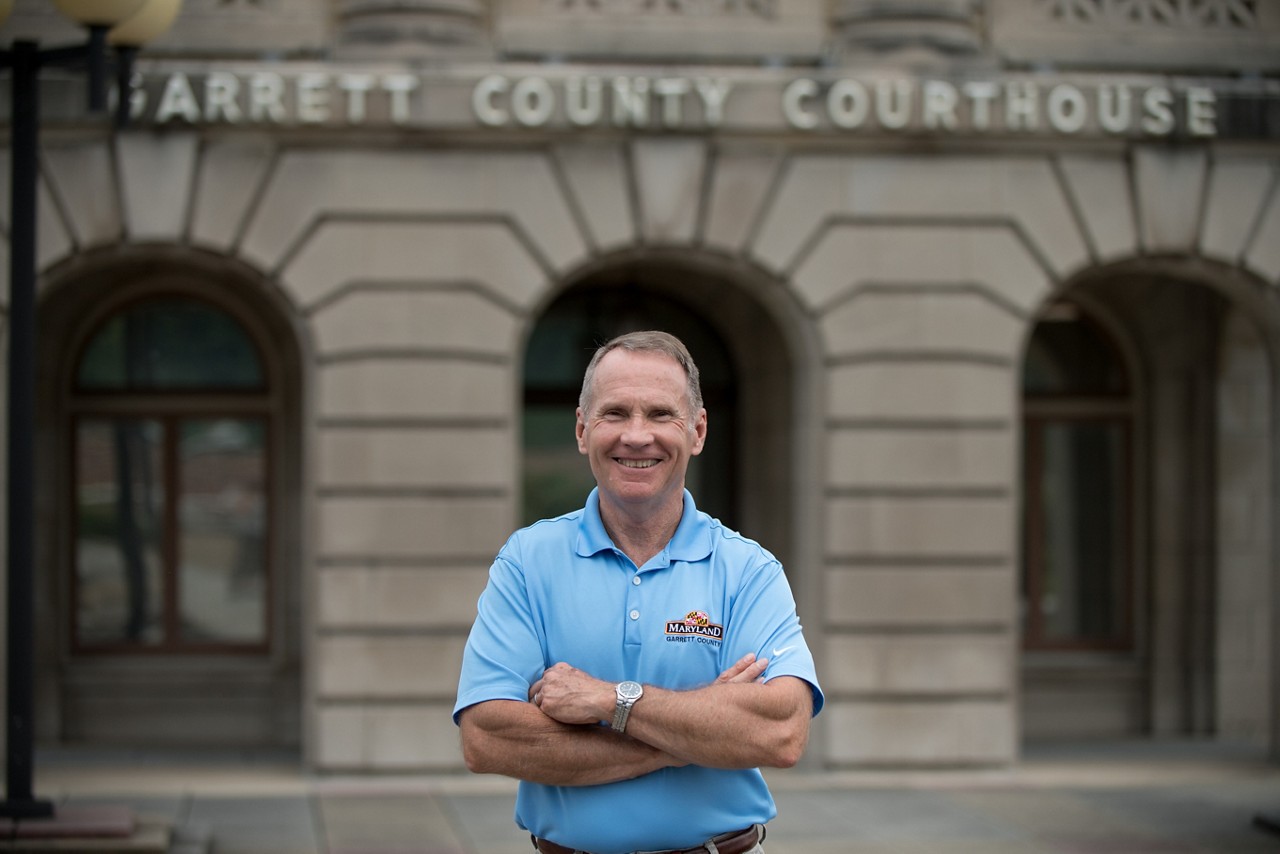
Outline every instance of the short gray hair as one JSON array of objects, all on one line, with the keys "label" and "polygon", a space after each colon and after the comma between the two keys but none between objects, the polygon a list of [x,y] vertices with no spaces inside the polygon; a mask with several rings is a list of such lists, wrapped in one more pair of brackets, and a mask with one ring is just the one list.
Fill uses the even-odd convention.
[{"label": "short gray hair", "polygon": [[686,346],[675,336],[662,331],[649,330],[626,333],[616,337],[598,348],[586,368],[579,398],[579,407],[585,415],[589,412],[589,405],[593,391],[594,374],[603,357],[612,350],[621,349],[630,352],[652,352],[668,356],[678,363],[686,375],[687,399],[690,409],[687,415],[692,420],[703,407],[698,368]]}]

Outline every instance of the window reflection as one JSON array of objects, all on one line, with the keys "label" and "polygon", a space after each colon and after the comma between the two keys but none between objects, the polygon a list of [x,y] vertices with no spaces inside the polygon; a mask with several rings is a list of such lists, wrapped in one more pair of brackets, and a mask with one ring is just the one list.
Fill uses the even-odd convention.
[{"label": "window reflection", "polygon": [[1122,550],[1125,488],[1122,482],[1124,431],[1120,424],[1086,423],[1046,424],[1042,430],[1041,511],[1043,515],[1043,579],[1040,593],[1041,637],[1048,641],[1088,639],[1103,642],[1118,638],[1124,629],[1123,615],[1125,570]]},{"label": "window reflection", "polygon": [[156,644],[163,640],[161,567],[163,487],[162,426],[155,420],[82,420],[77,431],[77,570],[76,587],[78,640],[83,644],[124,643]]},{"label": "window reflection", "polygon": [[80,389],[92,390],[196,389],[201,388],[260,388],[263,384],[263,374],[257,351],[248,335],[234,318],[215,307],[190,298],[168,297],[144,302],[120,312],[107,321],[89,341],[76,378]]},{"label": "window reflection", "polygon": [[1022,576],[1022,613],[1024,646],[1043,649],[1100,648],[1121,649],[1132,643],[1132,600],[1131,534],[1129,521],[1132,404],[1124,361],[1102,329],[1078,306],[1064,302],[1053,306],[1036,328],[1029,343],[1024,368],[1024,560]]},{"label": "window reflection", "polygon": [[263,425],[257,421],[227,418],[214,420],[188,421],[182,425],[179,458],[180,476],[179,527],[181,635],[184,641],[255,642],[264,639],[265,547],[266,518]]}]

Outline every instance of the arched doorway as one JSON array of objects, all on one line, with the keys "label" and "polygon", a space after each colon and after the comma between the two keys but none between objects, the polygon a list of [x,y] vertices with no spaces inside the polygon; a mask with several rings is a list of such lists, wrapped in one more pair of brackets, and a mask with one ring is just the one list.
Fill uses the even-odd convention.
[{"label": "arched doorway", "polygon": [[300,634],[298,541],[300,523],[300,353],[287,313],[259,279],[219,258],[158,249],[80,258],[58,274],[42,307],[41,382],[52,393],[42,402],[41,509],[52,521],[40,545],[51,568],[37,594],[51,618],[37,648],[41,739],[129,745],[297,747],[300,743]]},{"label": "arched doorway", "polygon": [[796,588],[794,496],[797,451],[792,418],[799,404],[793,356],[775,317],[737,278],[691,259],[645,257],[606,262],[578,276],[546,305],[528,334],[524,370],[524,522],[579,507],[593,483],[586,462],[578,455],[573,430],[575,408],[584,368],[597,345],[626,330],[661,328],[683,338],[699,365],[708,412],[708,446],[690,467],[688,485],[700,507],[763,544],[782,560]]},{"label": "arched doorway", "polygon": [[1137,645],[1138,608],[1135,603],[1140,564],[1134,528],[1135,502],[1134,428],[1136,405],[1135,372],[1099,317],[1079,302],[1064,297],[1045,308],[1028,341],[1023,373],[1023,536],[1020,592],[1023,659],[1023,733],[1030,738],[1137,734],[1145,730],[1146,679]]},{"label": "arched doorway", "polygon": [[[1092,342],[1076,346],[1077,356],[1063,360],[1071,370],[1089,372],[1111,395],[1093,402],[1094,416],[1128,417],[1132,432],[1128,463],[1112,452],[1106,467],[1076,458],[1070,473],[1076,482],[1094,477],[1086,491],[1053,494],[1035,482],[1046,469],[1032,456],[1044,403],[1028,390],[1024,395],[1024,430],[1029,463],[1024,470],[1024,577],[1031,578],[1044,552],[1086,558],[1108,585],[1076,588],[1094,622],[1076,623],[1076,644],[1042,630],[1053,621],[1023,624],[1023,731],[1027,739],[1135,736],[1216,738],[1263,748],[1275,738],[1277,649],[1273,529],[1277,511],[1275,416],[1277,405],[1276,309],[1261,285],[1231,271],[1169,259],[1119,264],[1081,276],[1049,307],[1030,338],[1024,367],[1027,386],[1053,314],[1062,310],[1095,325]],[[1113,524],[1107,530],[1082,524],[1077,510],[1095,516],[1108,511]],[[1045,509],[1063,523],[1057,533],[1036,526]],[[1099,543],[1116,543],[1116,531],[1129,531],[1128,545],[1100,551]],[[1101,437],[1094,436],[1095,458],[1105,455]],[[1072,539],[1088,541],[1088,549],[1071,550]],[[1112,512],[1123,504],[1129,517]]]}]

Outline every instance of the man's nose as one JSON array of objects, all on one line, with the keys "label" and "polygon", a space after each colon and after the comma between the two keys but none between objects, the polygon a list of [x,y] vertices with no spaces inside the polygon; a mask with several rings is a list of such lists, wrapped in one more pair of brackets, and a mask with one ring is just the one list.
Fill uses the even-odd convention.
[{"label": "man's nose", "polygon": [[627,420],[622,437],[623,441],[629,444],[648,444],[652,438],[652,429],[650,420],[642,415],[635,415]]}]

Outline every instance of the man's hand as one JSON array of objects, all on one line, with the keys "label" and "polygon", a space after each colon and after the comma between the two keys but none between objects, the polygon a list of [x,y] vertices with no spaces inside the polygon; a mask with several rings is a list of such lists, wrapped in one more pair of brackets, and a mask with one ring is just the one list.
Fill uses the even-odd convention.
[{"label": "man's hand", "polygon": [[551,718],[566,724],[590,724],[612,719],[616,696],[614,684],[597,679],[583,671],[561,662],[545,670],[542,676],[530,688],[529,694],[532,702]]}]

